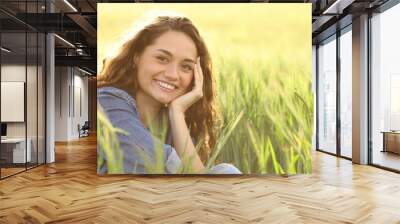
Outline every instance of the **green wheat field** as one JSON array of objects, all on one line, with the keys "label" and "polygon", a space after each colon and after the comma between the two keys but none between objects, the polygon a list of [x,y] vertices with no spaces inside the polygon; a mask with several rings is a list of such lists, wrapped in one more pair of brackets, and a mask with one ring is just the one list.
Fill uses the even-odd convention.
[{"label": "green wheat field", "polygon": [[[224,123],[217,145],[206,163],[207,167],[223,162],[232,163],[244,174],[266,174],[289,175],[303,173],[311,173],[311,143],[313,128],[313,97],[311,83],[311,4],[236,4],[98,4],[98,71],[101,71],[102,60],[115,50],[121,38],[137,20],[150,10],[171,10],[188,16],[199,29],[208,46],[213,62],[218,94],[219,107]],[[109,173],[119,173],[122,169],[123,154],[119,150],[115,132],[121,131],[113,127],[99,108],[98,113],[98,143],[109,159],[108,167]],[[163,167],[159,164],[149,164],[146,170],[150,173],[163,173]],[[188,173],[184,163],[179,173]],[[98,165],[103,164],[104,158],[98,157]],[[162,158],[157,158],[158,163],[163,163]]]}]

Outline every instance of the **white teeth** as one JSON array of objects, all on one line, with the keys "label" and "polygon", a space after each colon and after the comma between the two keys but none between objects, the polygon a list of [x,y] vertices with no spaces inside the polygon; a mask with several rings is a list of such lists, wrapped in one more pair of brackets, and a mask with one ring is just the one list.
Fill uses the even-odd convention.
[{"label": "white teeth", "polygon": [[175,89],[175,86],[172,85],[161,81],[157,81],[160,86],[164,88],[172,90]]}]

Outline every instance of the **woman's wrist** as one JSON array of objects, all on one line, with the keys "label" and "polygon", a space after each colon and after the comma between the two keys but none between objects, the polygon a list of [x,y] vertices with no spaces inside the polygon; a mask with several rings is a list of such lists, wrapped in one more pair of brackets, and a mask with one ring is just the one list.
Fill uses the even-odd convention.
[{"label": "woman's wrist", "polygon": [[178,124],[184,122],[185,126],[186,125],[185,121],[185,117],[184,113],[179,107],[174,105],[170,105],[168,109],[168,112],[169,120],[172,126],[176,125],[178,122]]},{"label": "woman's wrist", "polygon": [[184,115],[184,111],[183,108],[179,107],[181,106],[176,105],[173,103],[171,103],[168,108],[169,115],[170,117],[173,116],[180,115]]}]

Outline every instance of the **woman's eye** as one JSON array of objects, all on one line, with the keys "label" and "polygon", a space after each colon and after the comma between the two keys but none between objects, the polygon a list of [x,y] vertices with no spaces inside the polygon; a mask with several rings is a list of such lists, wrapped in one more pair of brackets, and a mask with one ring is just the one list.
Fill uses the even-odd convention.
[{"label": "woman's eye", "polygon": [[163,56],[158,56],[156,57],[158,61],[165,63],[169,62],[168,61],[168,58],[167,58]]},{"label": "woman's eye", "polygon": [[188,65],[184,65],[182,66],[184,71],[189,72],[191,72],[193,70],[192,66]]}]

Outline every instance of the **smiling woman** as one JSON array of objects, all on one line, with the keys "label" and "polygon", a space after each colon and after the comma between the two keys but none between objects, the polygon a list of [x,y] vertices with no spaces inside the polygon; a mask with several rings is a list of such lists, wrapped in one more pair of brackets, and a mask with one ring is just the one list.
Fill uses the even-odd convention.
[{"label": "smiling woman", "polygon": [[140,88],[136,94],[137,96],[137,100],[141,99],[148,102],[154,100],[164,104],[168,104],[176,98],[188,92],[193,79],[194,66],[196,62],[197,51],[194,43],[185,33],[174,31],[168,31],[156,39],[154,43],[146,48],[138,61],[138,71],[137,75]]},{"label": "smiling woman", "polygon": [[[211,59],[205,43],[200,35],[198,30],[188,18],[180,16],[159,15],[139,29],[122,46],[118,54],[112,58],[106,60],[103,68],[98,78],[98,102],[113,126],[123,130],[126,134],[118,133],[118,141],[123,153],[123,173],[151,173],[149,167],[159,166],[160,157],[162,162],[162,169],[157,169],[157,173],[175,173],[179,170],[184,170],[189,173],[211,173],[240,174],[239,170],[230,164],[220,164],[206,171],[204,164],[216,142],[218,126],[217,112],[215,108],[215,91]],[[102,174],[108,173],[107,158],[99,143],[98,156],[105,159],[105,163],[99,163],[98,172]],[[197,152],[194,142],[200,144]],[[167,131],[160,134],[160,130]]]}]

